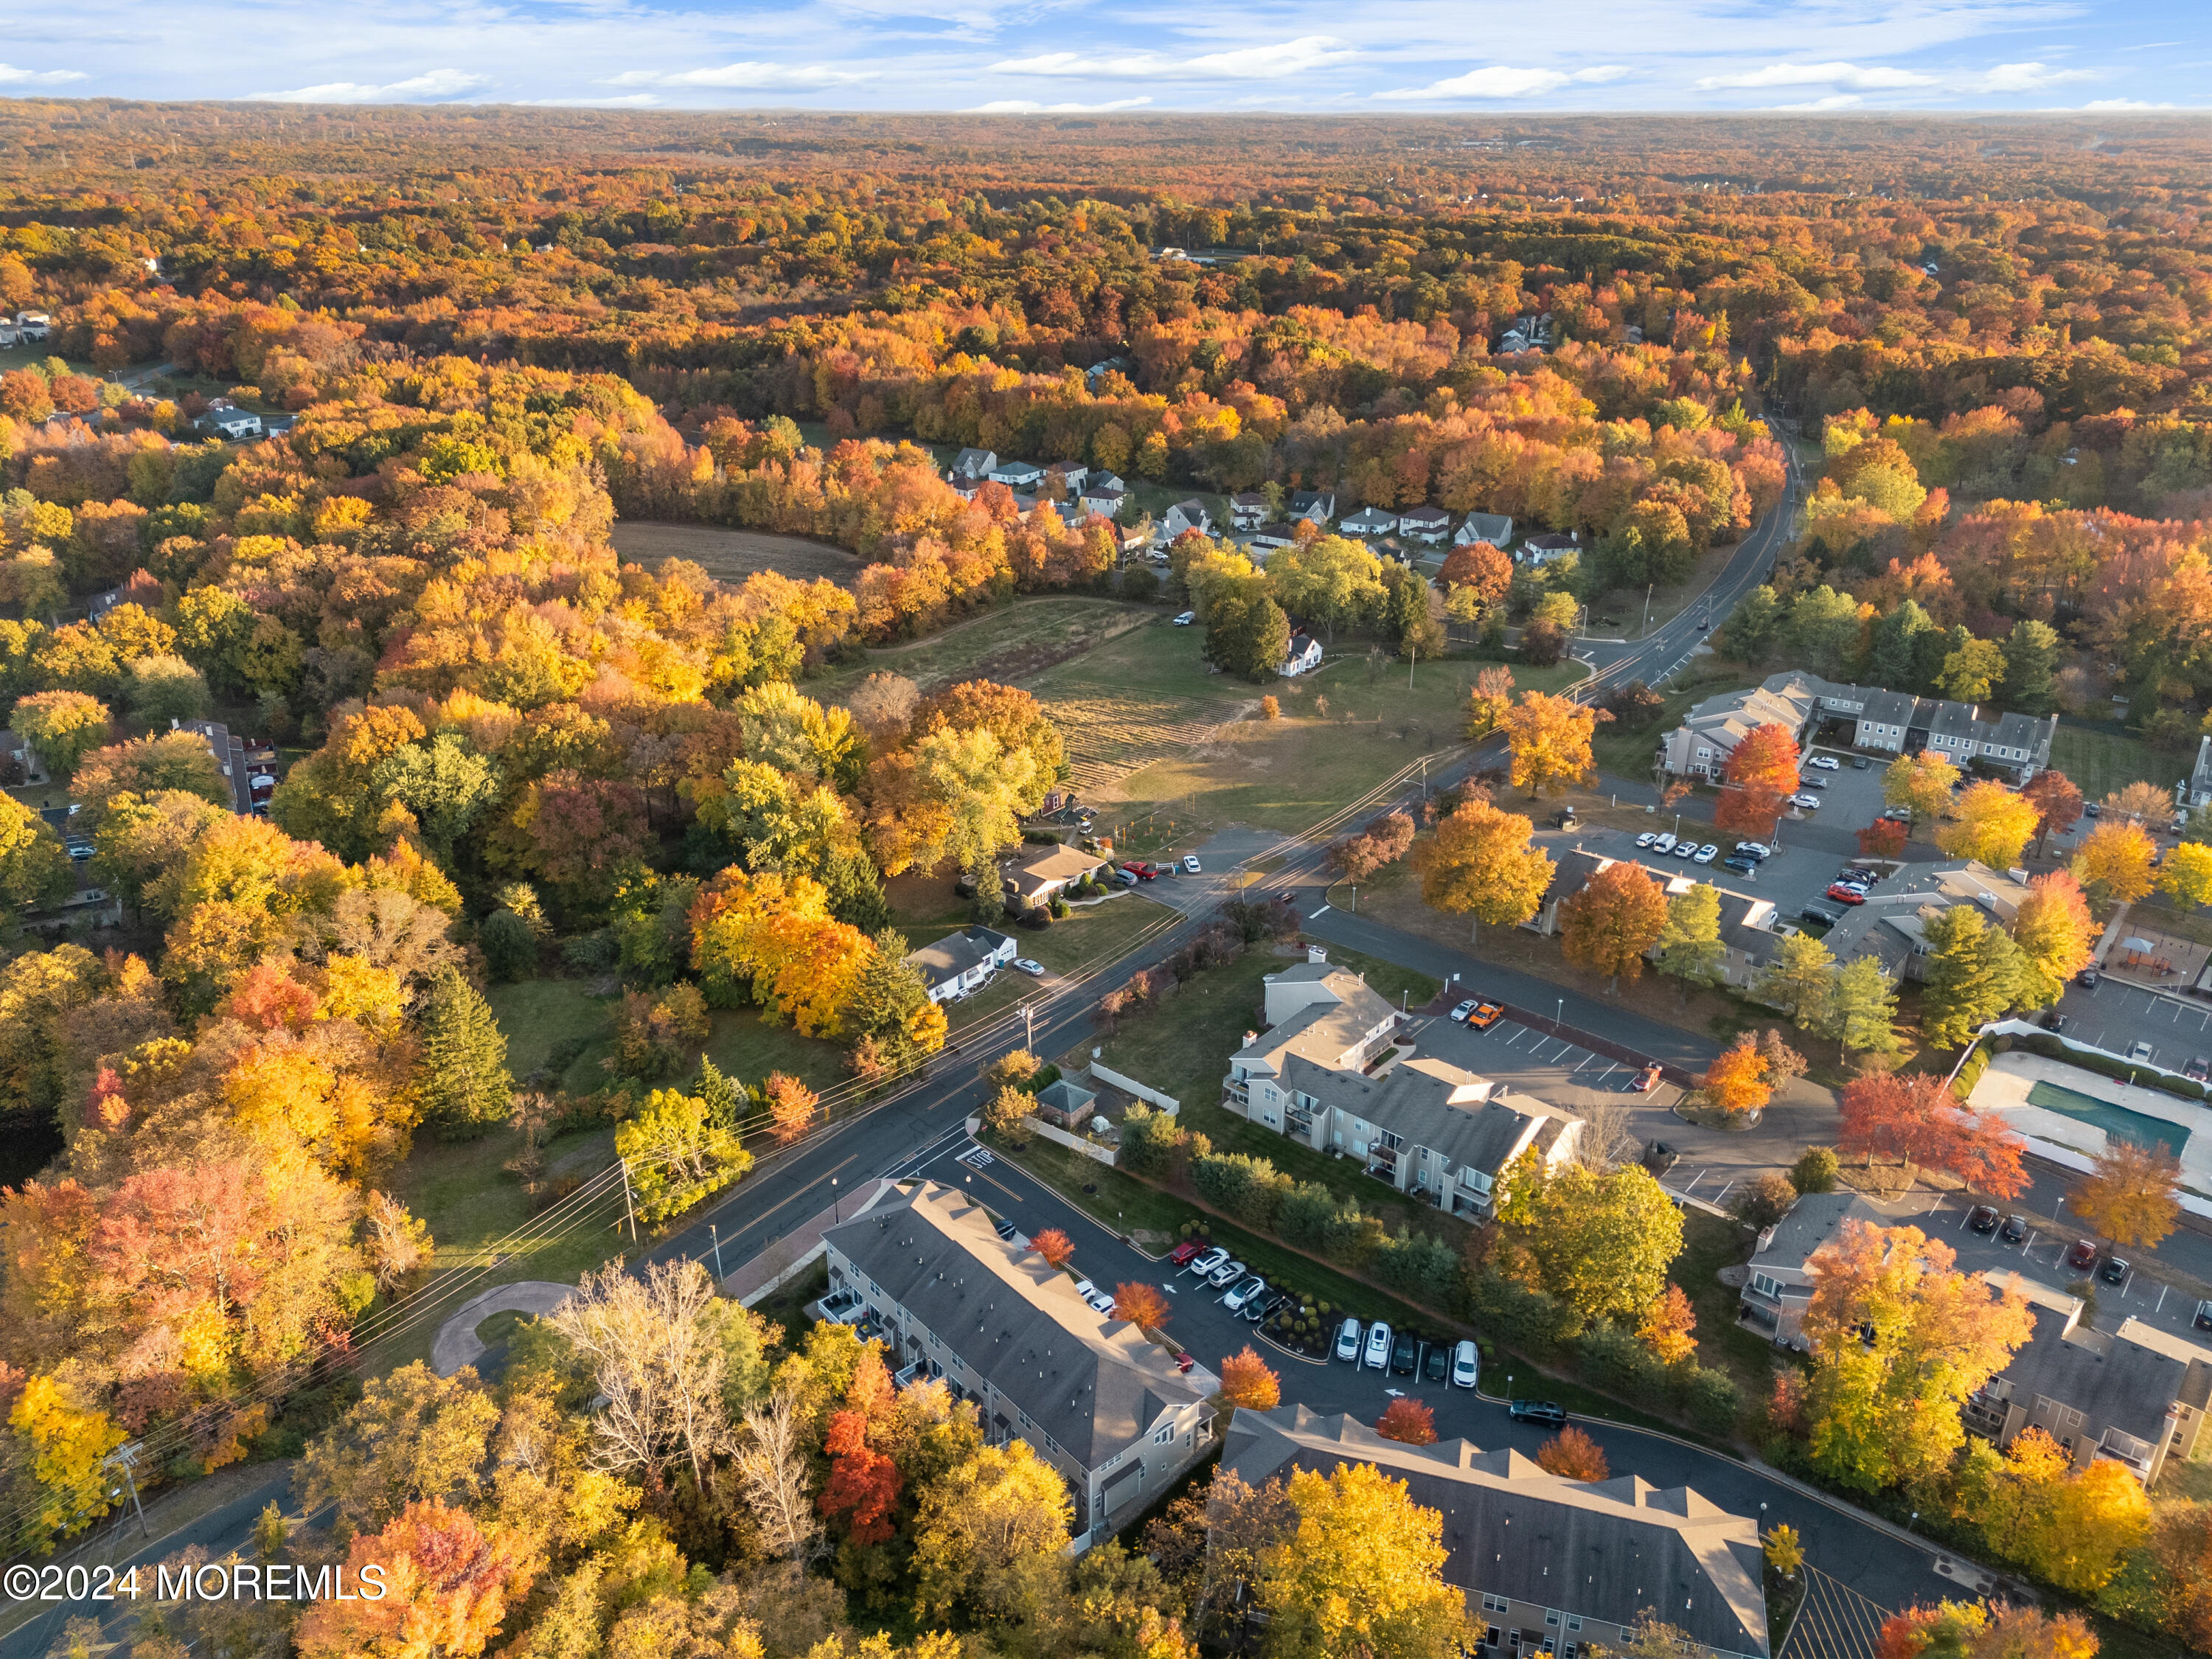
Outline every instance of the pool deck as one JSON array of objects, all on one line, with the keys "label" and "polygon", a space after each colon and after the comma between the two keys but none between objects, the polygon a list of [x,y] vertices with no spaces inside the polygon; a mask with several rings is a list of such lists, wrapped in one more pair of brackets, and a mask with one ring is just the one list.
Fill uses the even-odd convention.
[{"label": "pool deck", "polygon": [[2212,1194],[2212,1108],[2182,1100],[2160,1090],[2141,1087],[2033,1054],[2014,1051],[1994,1056],[1966,1102],[1976,1110],[1994,1112],[2048,1156],[2059,1150],[2072,1156],[2052,1158],[2052,1161],[2081,1170],[2106,1150],[2106,1133],[2090,1121],[2028,1103],[2028,1090],[2039,1081],[2176,1126],[2188,1133],[2180,1157],[2182,1184],[2199,1194]]}]

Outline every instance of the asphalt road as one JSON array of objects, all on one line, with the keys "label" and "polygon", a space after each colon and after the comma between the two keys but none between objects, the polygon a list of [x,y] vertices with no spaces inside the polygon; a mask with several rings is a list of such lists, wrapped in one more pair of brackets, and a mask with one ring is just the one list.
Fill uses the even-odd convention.
[{"label": "asphalt road", "polygon": [[[1255,1339],[1254,1328],[1227,1312],[1218,1292],[1142,1254],[1001,1158],[975,1168],[960,1159],[973,1146],[963,1138],[913,1164],[911,1172],[963,1188],[1028,1236],[1056,1226],[1075,1243],[1074,1270],[1108,1287],[1134,1279],[1156,1284],[1167,1292],[1173,1311],[1167,1330],[1209,1370],[1250,1343],[1280,1375],[1285,1401],[1328,1413],[1347,1411],[1371,1423],[1399,1392],[1431,1406],[1440,1437],[1463,1437],[1485,1449],[1508,1445],[1532,1455],[1550,1433],[1510,1420],[1503,1405],[1470,1391],[1404,1378],[1340,1363],[1309,1361]],[[1663,1488],[1686,1485],[1735,1512],[1759,1515],[1765,1525],[1785,1522],[1799,1529],[1812,1563],[1889,1609],[1959,1592],[1959,1587],[1932,1571],[1932,1552],[1724,1455],[1616,1424],[1577,1418],[1576,1421],[1605,1449],[1613,1474],[1635,1474]],[[1507,1378],[1486,1375],[1480,1393],[1505,1395]]]}]

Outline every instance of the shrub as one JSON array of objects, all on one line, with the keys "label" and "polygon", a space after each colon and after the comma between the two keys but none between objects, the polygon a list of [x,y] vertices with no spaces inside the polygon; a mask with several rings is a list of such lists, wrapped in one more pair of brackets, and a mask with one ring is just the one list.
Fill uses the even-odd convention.
[{"label": "shrub", "polygon": [[1761,1231],[1778,1221],[1786,1214],[1799,1195],[1796,1188],[1789,1177],[1770,1171],[1745,1186],[1736,1196],[1731,1207],[1739,1219],[1750,1228]]},{"label": "shrub", "polygon": [[612,971],[619,959],[619,947],[612,930],[604,928],[566,940],[562,947],[562,957],[565,963],[573,970],[580,974],[597,975]]},{"label": "shrub", "polygon": [[1280,709],[1279,700],[1272,694],[1262,697],[1261,704],[1261,712],[1263,719],[1272,720],[1279,717]]},{"label": "shrub", "polygon": [[1575,1343],[1575,1350],[1584,1379],[1595,1389],[1620,1399],[1645,1401],[1665,1396],[1672,1390],[1667,1369],[1629,1329],[1609,1322],[1592,1327]]},{"label": "shrub", "polygon": [[487,917],[478,931],[478,942],[491,975],[497,981],[512,981],[530,976],[537,967],[538,948],[536,937],[527,923],[511,911],[502,908]]},{"label": "shrub", "polygon": [[1277,1171],[1267,1159],[1243,1154],[1218,1154],[1193,1160],[1192,1178],[1200,1195],[1236,1220],[1259,1231],[1273,1231],[1280,1204],[1293,1185],[1290,1177]]},{"label": "shrub", "polygon": [[1741,1407],[1741,1394],[1735,1382],[1724,1372],[1711,1368],[1695,1368],[1685,1380],[1682,1394],[1686,1412],[1692,1424],[1707,1433],[1723,1437],[1733,1434]]},{"label": "shrub", "polygon": [[1048,912],[1054,920],[1065,920],[1070,913],[1070,908],[1066,899],[1059,895],[1054,895],[1048,905]]},{"label": "shrub", "polygon": [[1791,1183],[1800,1194],[1827,1194],[1836,1190],[1838,1176],[1838,1164],[1836,1152],[1828,1147],[1809,1147],[1801,1154],[1791,1172]]},{"label": "shrub", "polygon": [[1990,1063],[1991,1054],[1988,1044],[1983,1043],[1976,1046],[1961,1065],[1954,1085],[1954,1091],[1962,1102],[1971,1094]]},{"label": "shrub", "polygon": [[1497,1339],[1535,1359],[1554,1353],[1565,1335],[1574,1316],[1547,1293],[1531,1290],[1494,1273],[1486,1272],[1476,1278],[1469,1290],[1474,1313],[1495,1331]]},{"label": "shrub", "polygon": [[1382,1242],[1372,1266],[1375,1276],[1386,1286],[1414,1301],[1433,1308],[1449,1309],[1456,1303],[1461,1274],[1459,1257],[1449,1245],[1427,1235],[1410,1235],[1402,1226],[1397,1235]]}]

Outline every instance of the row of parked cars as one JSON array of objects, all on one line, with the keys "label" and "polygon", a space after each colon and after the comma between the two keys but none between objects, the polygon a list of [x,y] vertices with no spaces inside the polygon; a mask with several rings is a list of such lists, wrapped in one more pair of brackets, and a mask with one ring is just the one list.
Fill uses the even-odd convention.
[{"label": "row of parked cars", "polygon": [[1882,873],[1869,866],[1848,866],[1839,871],[1825,890],[1823,898],[1808,902],[1800,913],[1802,920],[1832,926],[1841,920],[1845,908],[1863,904]]},{"label": "row of parked cars", "polygon": [[1474,1341],[1462,1339],[1455,1344],[1422,1336],[1409,1329],[1396,1329],[1382,1320],[1365,1325],[1357,1318],[1346,1317],[1340,1328],[1334,1350],[1336,1359],[1369,1369],[1470,1389],[1476,1388],[1480,1375],[1480,1352]]},{"label": "row of parked cars", "polygon": [[1294,1298],[1293,1291],[1273,1291],[1265,1277],[1251,1271],[1224,1247],[1209,1247],[1195,1240],[1183,1242],[1169,1256],[1172,1265],[1214,1289],[1225,1292],[1220,1299],[1226,1310],[1255,1324]]}]

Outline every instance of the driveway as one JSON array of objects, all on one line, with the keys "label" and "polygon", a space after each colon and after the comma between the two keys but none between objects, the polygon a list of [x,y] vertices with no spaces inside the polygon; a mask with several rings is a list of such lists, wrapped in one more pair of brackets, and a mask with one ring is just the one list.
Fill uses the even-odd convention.
[{"label": "driveway", "polygon": [[[938,1151],[907,1171],[963,1187],[1030,1236],[1048,1226],[1063,1230],[1077,1246],[1073,1266],[1103,1286],[1136,1279],[1161,1286],[1174,1310],[1167,1330],[1209,1370],[1249,1343],[1280,1376],[1284,1401],[1327,1413],[1347,1411],[1370,1423],[1400,1395],[1410,1395],[1431,1407],[1440,1437],[1463,1437],[1486,1449],[1506,1445],[1532,1456],[1549,1433],[1510,1420],[1503,1406],[1472,1392],[1336,1363],[1306,1361],[1255,1339],[1252,1327],[1226,1313],[1218,1293],[1141,1254],[1002,1158],[977,1168],[959,1161],[972,1147],[964,1142]],[[1734,1512],[1759,1516],[1763,1525],[1787,1522],[1798,1529],[1814,1565],[1887,1609],[1938,1599],[1951,1586],[1933,1571],[1933,1550],[1905,1541],[1840,1506],[1816,1498],[1730,1458],[1622,1425],[1594,1419],[1577,1419],[1606,1451],[1615,1475],[1634,1474],[1664,1489],[1686,1485]],[[1482,1393],[1504,1395],[1509,1378],[1491,1374],[1483,1379]]]}]

